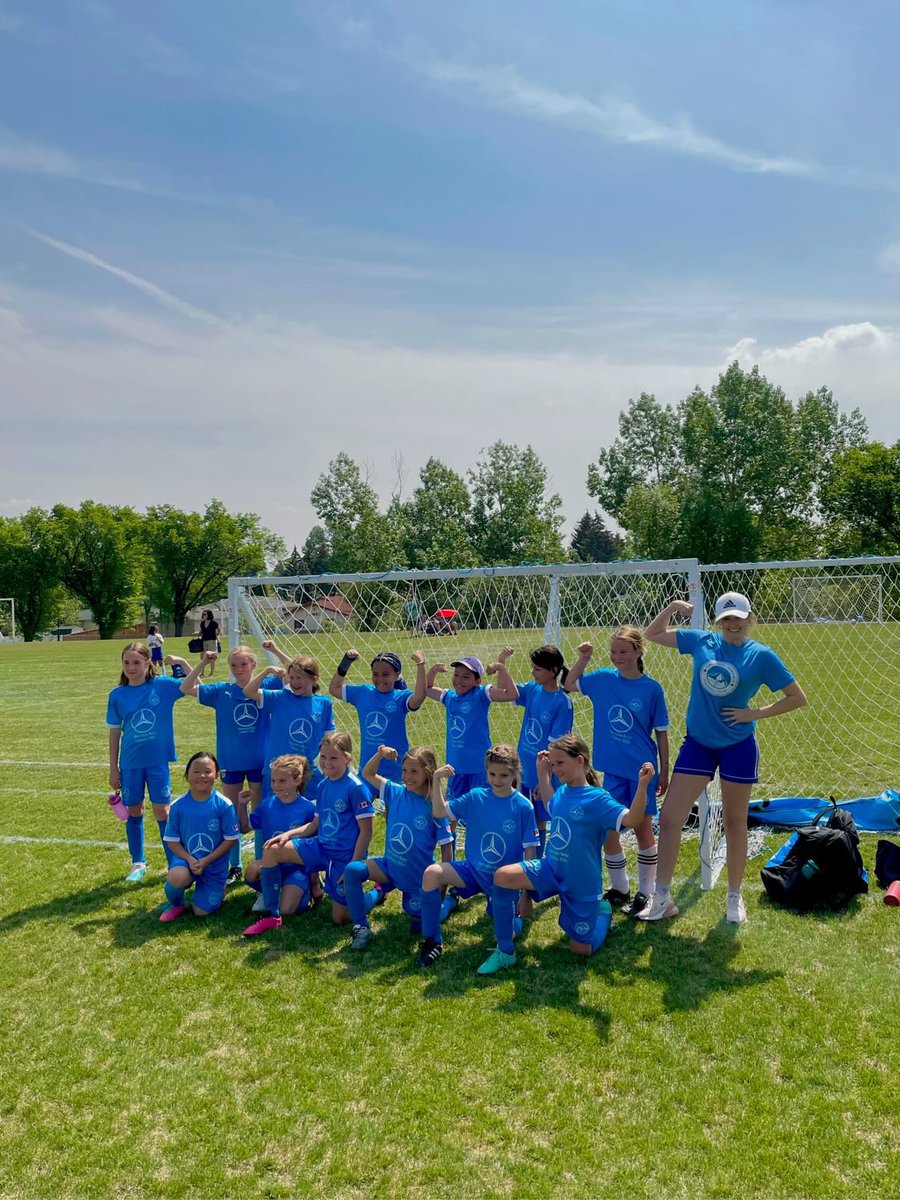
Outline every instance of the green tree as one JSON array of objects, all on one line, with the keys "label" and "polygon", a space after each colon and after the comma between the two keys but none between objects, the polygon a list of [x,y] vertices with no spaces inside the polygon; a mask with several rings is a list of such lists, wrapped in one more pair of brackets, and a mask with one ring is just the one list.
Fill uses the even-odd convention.
[{"label": "green tree", "polygon": [[577,524],[573,533],[570,545],[570,552],[573,560],[579,562],[609,562],[619,558],[623,548],[623,539],[609,531],[600,513],[586,511]]},{"label": "green tree", "polygon": [[900,554],[900,440],[890,447],[877,442],[852,447],[837,455],[832,462],[823,490],[823,512],[825,516],[829,551],[835,553],[892,555]]},{"label": "green tree", "polygon": [[405,563],[414,568],[437,568],[448,569],[476,565],[476,557],[470,536],[471,503],[468,489],[463,478],[439,459],[431,457],[420,471],[420,482],[408,501],[401,504],[399,510]]},{"label": "green tree", "polygon": [[309,575],[320,575],[330,570],[331,549],[325,529],[320,525],[314,525],[310,531],[304,543],[302,553]]},{"label": "green tree", "polygon": [[331,550],[329,570],[336,572],[386,571],[397,565],[401,553],[394,523],[380,512],[376,493],[351,457],[341,451],[329,464],[327,472],[321,475],[311,494],[311,502],[324,527]]},{"label": "green tree", "polygon": [[58,585],[58,563],[50,534],[48,514],[38,508],[33,508],[19,518],[0,518],[0,594],[15,599],[17,626],[25,641],[30,641],[51,623],[65,597]]},{"label": "green tree", "polygon": [[267,559],[284,553],[284,543],[261,525],[259,516],[252,513],[229,514],[221,500],[212,499],[203,513],[182,511],[170,505],[148,507],[143,524],[143,536],[149,559],[149,598],[162,617],[173,621],[177,637],[182,635],[186,613],[198,605],[211,603],[224,595],[230,576],[254,575],[263,569]]},{"label": "green tree", "polygon": [[565,554],[561,539],[562,503],[558,493],[548,493],[548,471],[530,445],[524,449],[499,441],[482,451],[475,469],[468,471],[472,496],[471,538],[478,560],[483,564],[553,563],[564,560]]},{"label": "green tree", "polygon": [[52,508],[48,524],[49,540],[57,561],[60,580],[92,614],[101,638],[108,638],[137,615],[143,579],[143,553],[141,518],[133,509],[84,501],[78,509],[59,504]]}]

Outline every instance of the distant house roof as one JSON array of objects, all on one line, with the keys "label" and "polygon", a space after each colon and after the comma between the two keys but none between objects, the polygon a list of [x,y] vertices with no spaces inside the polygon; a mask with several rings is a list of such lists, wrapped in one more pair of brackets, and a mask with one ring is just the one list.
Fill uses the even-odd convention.
[{"label": "distant house roof", "polygon": [[337,595],[324,595],[312,598],[297,607],[308,612],[318,609],[327,613],[333,613],[349,618],[353,612],[353,607],[344,597]]}]

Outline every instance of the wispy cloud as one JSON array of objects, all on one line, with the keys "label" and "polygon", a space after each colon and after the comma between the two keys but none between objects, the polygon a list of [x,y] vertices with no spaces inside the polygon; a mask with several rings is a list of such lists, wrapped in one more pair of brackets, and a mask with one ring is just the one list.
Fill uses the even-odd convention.
[{"label": "wispy cloud", "polygon": [[896,350],[898,343],[896,334],[869,321],[834,326],[821,333],[784,346],[762,347],[756,338],[744,337],[726,352],[725,361],[737,359],[742,365],[813,364],[831,361],[839,354],[878,352],[888,349]]},{"label": "wispy cloud", "polygon": [[188,318],[219,328],[226,328],[228,323],[209,311],[202,309],[183,300],[146,279],[102,259],[89,251],[54,238],[33,229],[23,226],[28,234],[42,243],[76,260],[109,273],[153,299],[161,305]]}]

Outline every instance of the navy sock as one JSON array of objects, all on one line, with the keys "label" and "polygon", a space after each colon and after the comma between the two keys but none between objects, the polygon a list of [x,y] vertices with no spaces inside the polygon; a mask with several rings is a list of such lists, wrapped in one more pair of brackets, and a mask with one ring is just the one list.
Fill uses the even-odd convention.
[{"label": "navy sock", "polygon": [[136,817],[129,814],[126,823],[126,837],[129,851],[133,863],[140,863],[145,861],[144,826],[143,816]]},{"label": "navy sock", "polygon": [[[370,907],[367,903],[367,896],[363,890],[363,884],[370,877],[366,861],[355,860],[348,863],[344,871],[344,879],[345,899],[354,925],[363,925],[368,924],[366,917]],[[368,894],[374,896],[378,895],[374,891]]]},{"label": "navy sock", "polygon": [[435,943],[442,943],[440,927],[441,895],[440,889],[422,891],[421,917],[423,937]]},{"label": "navy sock", "polygon": [[165,820],[157,820],[161,842],[165,853],[168,867],[175,865],[178,860],[170,849],[169,845],[164,839],[166,824]]},{"label": "navy sock", "polygon": [[514,924],[517,904],[519,897],[519,890],[506,888],[494,883],[492,891],[492,900],[493,920],[498,948],[505,953],[511,955],[515,954],[514,939]]},{"label": "navy sock", "polygon": [[185,889],[177,887],[167,880],[164,886],[166,896],[172,906],[180,907],[184,905],[185,897]]},{"label": "navy sock", "polygon": [[270,914],[275,917],[280,916],[280,904],[281,874],[280,865],[272,867],[261,867],[261,889],[265,905]]}]

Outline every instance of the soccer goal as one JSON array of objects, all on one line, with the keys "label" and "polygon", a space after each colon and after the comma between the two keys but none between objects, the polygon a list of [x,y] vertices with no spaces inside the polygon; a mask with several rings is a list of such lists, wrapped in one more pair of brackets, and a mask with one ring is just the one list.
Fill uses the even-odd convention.
[{"label": "soccer goal", "polygon": [[884,577],[881,573],[836,575],[825,573],[817,575],[799,576],[791,580],[793,618],[794,622],[829,623],[855,623],[882,622],[884,618]]},{"label": "soccer goal", "polygon": [[0,597],[0,637],[4,640],[15,641],[17,636],[15,606],[15,599],[11,597]]}]

